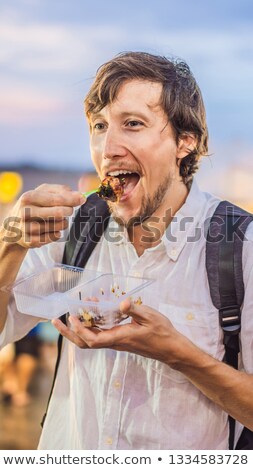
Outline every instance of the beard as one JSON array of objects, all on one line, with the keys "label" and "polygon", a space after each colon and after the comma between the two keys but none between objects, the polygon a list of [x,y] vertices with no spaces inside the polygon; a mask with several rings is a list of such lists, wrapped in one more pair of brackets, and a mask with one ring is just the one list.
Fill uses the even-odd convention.
[{"label": "beard", "polygon": [[117,211],[117,205],[112,203],[108,202],[109,209],[114,219],[118,224],[127,228],[128,229],[134,226],[140,225],[148,220],[157,210],[162,203],[167,192],[172,183],[173,179],[171,175],[167,175],[163,180],[156,190],[153,196],[147,194],[142,197],[141,206],[139,212],[132,217],[127,221],[120,217]]}]

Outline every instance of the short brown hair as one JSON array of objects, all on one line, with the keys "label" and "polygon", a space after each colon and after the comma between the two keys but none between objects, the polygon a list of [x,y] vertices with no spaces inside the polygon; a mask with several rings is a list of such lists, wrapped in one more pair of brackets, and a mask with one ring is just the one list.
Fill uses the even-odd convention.
[{"label": "short brown hair", "polygon": [[187,133],[193,133],[197,139],[197,143],[196,148],[180,161],[180,174],[184,182],[188,183],[192,180],[192,176],[198,168],[198,161],[200,157],[207,154],[208,150],[208,131],[206,121],[206,114],[201,92],[189,67],[184,61],[176,59],[172,59],[144,52],[127,52],[119,54],[109,61],[101,66],[98,70],[93,84],[85,99],[85,111],[88,119],[92,113],[98,112],[108,104],[114,101],[123,82],[133,79],[138,79],[161,83],[162,87],[161,99],[160,103],[162,108],[165,112],[172,127],[174,129],[177,143],[180,136]]}]

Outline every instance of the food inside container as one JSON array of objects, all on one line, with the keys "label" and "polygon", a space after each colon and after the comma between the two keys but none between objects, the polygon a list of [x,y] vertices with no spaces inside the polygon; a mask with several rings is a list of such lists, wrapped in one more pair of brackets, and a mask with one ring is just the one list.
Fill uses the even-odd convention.
[{"label": "food inside container", "polygon": [[84,285],[74,289],[69,294],[69,313],[74,316],[77,316],[84,325],[90,327],[95,326],[101,328],[110,328],[127,319],[128,316],[122,313],[119,308],[121,301],[129,297],[137,304],[141,304],[144,293],[144,289],[148,287],[154,280],[130,276],[123,276],[109,273],[101,274],[98,278],[88,282]]}]

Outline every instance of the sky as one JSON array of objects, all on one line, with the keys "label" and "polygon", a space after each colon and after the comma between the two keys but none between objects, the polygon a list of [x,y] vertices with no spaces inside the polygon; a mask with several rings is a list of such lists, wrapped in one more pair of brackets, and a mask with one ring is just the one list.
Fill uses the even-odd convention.
[{"label": "sky", "polygon": [[0,0],[0,164],[6,165],[31,163],[53,168],[86,170],[91,168],[87,127],[83,111],[83,101],[98,67],[117,53],[128,50],[141,50],[157,54],[180,57],[188,62],[201,88],[206,105],[210,139],[210,156],[205,168],[238,166],[253,170],[253,0],[214,0],[210,1],[196,0],[129,0],[125,2],[106,0],[87,1],[82,0]]}]

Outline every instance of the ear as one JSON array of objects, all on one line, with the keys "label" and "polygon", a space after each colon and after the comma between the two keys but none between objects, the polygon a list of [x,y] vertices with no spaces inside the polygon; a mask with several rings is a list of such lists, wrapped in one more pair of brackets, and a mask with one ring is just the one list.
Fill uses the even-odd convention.
[{"label": "ear", "polygon": [[195,135],[191,133],[184,133],[179,136],[178,144],[177,149],[177,157],[178,159],[182,159],[185,157],[195,149],[197,145],[197,139]]}]

